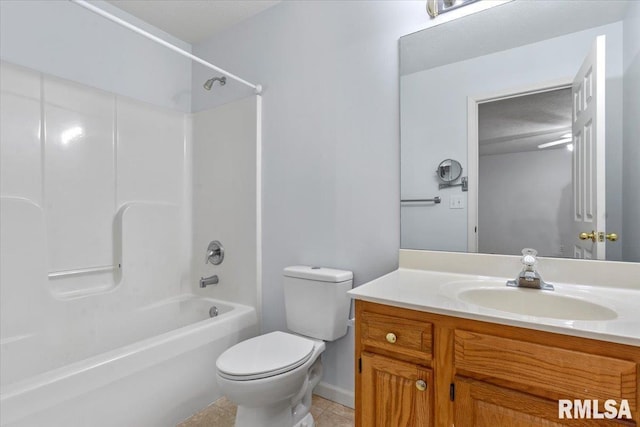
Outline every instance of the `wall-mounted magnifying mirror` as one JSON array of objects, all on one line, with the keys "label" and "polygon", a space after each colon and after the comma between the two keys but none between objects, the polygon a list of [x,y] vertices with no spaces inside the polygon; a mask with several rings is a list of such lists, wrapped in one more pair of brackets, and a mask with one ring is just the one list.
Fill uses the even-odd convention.
[{"label": "wall-mounted magnifying mirror", "polygon": [[446,159],[439,164],[436,172],[439,179],[441,181],[444,183],[452,183],[459,179],[462,173],[462,168],[461,164],[457,160],[451,159]]}]

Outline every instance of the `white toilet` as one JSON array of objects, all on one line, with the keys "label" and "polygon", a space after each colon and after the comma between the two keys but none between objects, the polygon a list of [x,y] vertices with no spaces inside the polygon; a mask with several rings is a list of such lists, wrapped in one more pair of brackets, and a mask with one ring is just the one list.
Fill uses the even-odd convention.
[{"label": "white toilet", "polygon": [[225,351],[216,361],[217,379],[223,393],[231,400],[238,404],[235,427],[313,427],[315,423],[310,413],[312,390],[319,382],[322,375],[321,353],[325,350],[325,341],[333,341],[346,335],[350,304],[347,292],[352,288],[353,272],[320,267],[295,266],[284,268],[284,290],[287,327],[296,334],[277,331],[255,337],[237,344]]}]

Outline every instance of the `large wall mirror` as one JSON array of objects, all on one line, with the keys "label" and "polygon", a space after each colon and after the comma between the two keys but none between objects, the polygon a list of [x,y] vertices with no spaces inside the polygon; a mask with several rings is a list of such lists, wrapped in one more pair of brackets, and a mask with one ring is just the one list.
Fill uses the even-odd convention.
[{"label": "large wall mirror", "polygon": [[[539,1],[516,0],[400,38],[401,168],[401,248],[519,255],[524,247],[536,248],[542,256],[630,261],[640,262],[640,1],[573,0]],[[456,160],[463,168],[455,185],[441,185],[442,161]]]}]

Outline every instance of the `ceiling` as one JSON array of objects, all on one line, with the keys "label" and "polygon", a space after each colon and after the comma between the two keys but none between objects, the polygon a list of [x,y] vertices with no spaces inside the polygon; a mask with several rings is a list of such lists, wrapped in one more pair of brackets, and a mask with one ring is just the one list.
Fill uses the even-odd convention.
[{"label": "ceiling", "polygon": [[178,38],[191,44],[198,43],[216,34],[279,3],[281,0],[106,0],[111,4],[164,31]]},{"label": "ceiling", "polygon": [[[479,155],[500,154],[539,150],[538,145],[559,140],[564,135],[571,132],[571,116],[572,112],[571,97],[571,88],[562,89],[499,100],[480,104],[478,108],[478,117]],[[548,149],[566,148],[566,145],[557,145]]]},{"label": "ceiling", "polygon": [[618,0],[607,1],[607,7],[585,7],[585,4],[594,3],[589,1],[529,0],[518,0],[504,4],[405,36],[400,39],[400,74],[406,75],[428,69],[517,47],[542,40],[618,21],[623,19],[630,2]]}]

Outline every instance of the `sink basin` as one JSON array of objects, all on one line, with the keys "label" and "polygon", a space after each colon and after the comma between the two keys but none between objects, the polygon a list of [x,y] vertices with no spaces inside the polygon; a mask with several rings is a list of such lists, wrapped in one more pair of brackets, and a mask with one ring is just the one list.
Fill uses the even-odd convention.
[{"label": "sink basin", "polygon": [[552,292],[533,289],[506,288],[483,288],[467,289],[457,294],[457,298],[465,302],[488,308],[522,315],[571,320],[611,320],[617,318],[617,312],[601,305],[580,299],[556,294]]}]

